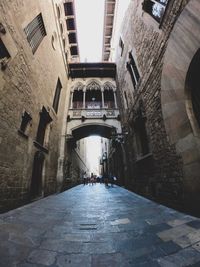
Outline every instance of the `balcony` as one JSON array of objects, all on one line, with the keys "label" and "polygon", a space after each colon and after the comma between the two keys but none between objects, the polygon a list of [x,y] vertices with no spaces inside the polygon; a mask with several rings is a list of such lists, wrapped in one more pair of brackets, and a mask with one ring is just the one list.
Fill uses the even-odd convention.
[{"label": "balcony", "polygon": [[74,109],[73,108],[69,110],[68,116],[70,116],[70,119],[80,119],[84,117],[84,118],[89,119],[117,119],[119,115],[119,110],[117,109],[110,109],[102,108],[78,109]]}]

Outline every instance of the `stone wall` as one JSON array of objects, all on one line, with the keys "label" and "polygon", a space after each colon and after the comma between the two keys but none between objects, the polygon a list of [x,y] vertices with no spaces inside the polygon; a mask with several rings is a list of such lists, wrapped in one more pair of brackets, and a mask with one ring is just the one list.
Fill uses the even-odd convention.
[{"label": "stone wall", "polygon": [[[126,186],[137,192],[176,207],[183,208],[183,202],[187,207],[188,202],[186,196],[187,189],[183,156],[177,148],[176,143],[171,140],[169,131],[166,131],[166,126],[163,108],[161,101],[161,94],[164,89],[161,83],[165,53],[174,27],[179,23],[179,17],[185,13],[188,6],[188,1],[175,0],[168,3],[163,19],[160,25],[148,14],[142,10],[142,1],[131,1],[130,5],[124,20],[121,32],[121,37],[124,43],[124,50],[122,56],[120,46],[116,58],[117,64],[118,78],[118,95],[121,100],[120,102],[123,125],[128,127],[129,134],[124,145],[126,152],[128,163],[128,181]],[[149,153],[142,157],[138,156],[135,126],[135,122],[137,115],[137,110],[141,100],[143,104],[143,109],[149,147]],[[134,89],[129,72],[127,71],[126,64],[129,52],[131,50],[140,74],[140,79],[135,89]],[[178,122],[179,118],[174,119],[174,128],[178,133]],[[173,50],[177,44],[173,43],[174,47],[170,50],[172,59],[174,55]],[[167,74],[170,81],[170,76],[177,75],[171,71]],[[175,41],[180,42],[183,37],[179,31],[180,36]],[[188,57],[182,53],[178,55],[181,58]],[[188,24],[186,29],[192,29]],[[123,92],[126,92],[126,100]],[[170,106],[168,106],[168,112],[170,112]],[[190,206],[190,211],[194,202]],[[196,11],[198,5],[196,2]],[[198,172],[196,169],[196,176]]]},{"label": "stone wall", "polygon": [[[0,70],[0,108],[1,112],[0,129],[0,210],[5,210],[22,204],[30,200],[30,189],[34,156],[37,150],[41,150],[45,158],[42,171],[42,180],[41,197],[56,192],[57,184],[56,178],[57,172],[57,160],[59,156],[59,148],[64,109],[67,93],[68,82],[65,67],[62,56],[60,44],[58,40],[59,33],[57,29],[53,4],[51,0],[45,1],[10,0],[0,2],[0,12],[1,22],[6,30],[6,34],[0,34],[2,39],[11,57],[9,58],[5,70]],[[41,12],[42,14],[47,34],[42,41],[34,54],[32,52],[23,29]],[[52,119],[46,130],[45,137],[45,149],[34,145],[40,117],[40,113],[43,105]],[[32,119],[26,136],[18,132],[24,111],[30,114]],[[62,87],[57,115],[52,106],[57,82],[59,77]],[[53,48],[52,44],[52,35],[56,36]]]}]

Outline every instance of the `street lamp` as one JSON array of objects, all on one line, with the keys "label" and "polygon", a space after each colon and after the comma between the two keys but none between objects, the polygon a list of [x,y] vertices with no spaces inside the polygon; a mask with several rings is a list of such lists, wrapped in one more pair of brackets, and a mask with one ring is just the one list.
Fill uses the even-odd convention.
[{"label": "street lamp", "polygon": [[128,130],[126,126],[124,126],[123,128],[122,126],[122,131],[121,133],[117,133],[115,128],[112,129],[111,138],[114,143],[123,144],[124,144],[125,140],[125,138],[128,134]]},{"label": "street lamp", "polygon": [[107,152],[104,152],[102,158],[103,161],[107,160]]},{"label": "street lamp", "polygon": [[105,152],[107,151],[103,152],[102,157],[102,163],[103,161],[102,167],[104,182],[107,186],[108,184],[108,165],[107,158],[108,160],[107,156],[107,152]]}]

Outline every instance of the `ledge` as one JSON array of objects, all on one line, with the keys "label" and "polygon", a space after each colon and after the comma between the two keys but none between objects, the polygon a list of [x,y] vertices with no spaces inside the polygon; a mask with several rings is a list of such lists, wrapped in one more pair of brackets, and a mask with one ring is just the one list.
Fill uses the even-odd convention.
[{"label": "ledge", "polygon": [[149,154],[146,154],[143,156],[138,157],[135,162],[136,163],[151,157],[154,155],[151,153],[147,153]]},{"label": "ledge", "polygon": [[34,145],[39,149],[48,154],[48,152],[49,152],[47,148],[43,147],[41,144],[36,141],[33,141]]},{"label": "ledge", "polygon": [[28,135],[27,135],[22,131],[19,129],[18,130],[18,134],[25,138],[26,139],[28,139]]}]

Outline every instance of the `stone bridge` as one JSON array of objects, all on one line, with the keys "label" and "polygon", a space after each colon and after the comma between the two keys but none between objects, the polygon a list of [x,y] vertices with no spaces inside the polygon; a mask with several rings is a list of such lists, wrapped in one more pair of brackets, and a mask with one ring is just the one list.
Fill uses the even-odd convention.
[{"label": "stone bridge", "polygon": [[90,135],[99,135],[103,137],[110,138],[112,134],[121,134],[121,127],[119,111],[116,96],[115,69],[115,65],[111,63],[76,63],[70,64],[71,86],[70,108],[69,109],[67,119],[67,140],[72,140],[76,141]]}]

